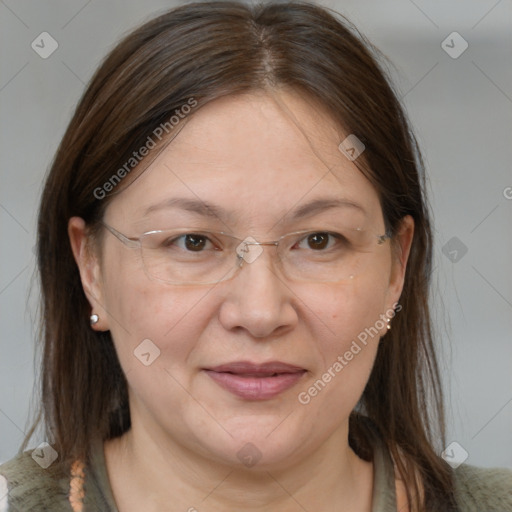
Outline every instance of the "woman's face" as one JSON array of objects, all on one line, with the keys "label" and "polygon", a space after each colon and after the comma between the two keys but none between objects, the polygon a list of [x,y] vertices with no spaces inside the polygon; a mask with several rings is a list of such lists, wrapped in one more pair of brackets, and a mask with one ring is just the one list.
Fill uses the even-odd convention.
[{"label": "woman's face", "polygon": [[[387,330],[382,315],[390,315],[402,289],[404,268],[412,233],[412,222],[407,217],[402,238],[402,265],[392,254],[389,240],[360,255],[366,261],[363,272],[341,282],[306,282],[289,279],[280,271],[275,248],[267,245],[254,261],[244,264],[231,279],[212,285],[170,285],[147,277],[138,249],[129,248],[105,229],[102,240],[101,257],[81,267],[83,283],[94,310],[101,318],[95,328],[110,331],[129,386],[132,424],[167,446],[174,444],[215,461],[275,468],[292,464],[316,450],[336,432],[346,432],[348,416],[360,398],[371,371],[380,338]],[[284,234],[310,228],[334,228],[338,225],[363,226],[378,235],[386,231],[378,196],[372,185],[337,146],[348,134],[340,134],[326,113],[290,92],[280,96],[301,129],[264,93],[216,100],[191,115],[181,133],[139,178],[112,200],[106,210],[104,221],[130,238],[149,231],[188,226],[233,233],[242,239],[250,236],[259,241],[274,241]],[[360,206],[341,205],[312,209],[304,216],[294,215],[312,201],[341,199]],[[212,206],[207,211],[184,209],[170,199],[185,199]],[[276,361],[294,368],[268,367],[261,372],[242,363],[258,365]],[[70,223],[70,233],[79,231],[76,218]]]}]

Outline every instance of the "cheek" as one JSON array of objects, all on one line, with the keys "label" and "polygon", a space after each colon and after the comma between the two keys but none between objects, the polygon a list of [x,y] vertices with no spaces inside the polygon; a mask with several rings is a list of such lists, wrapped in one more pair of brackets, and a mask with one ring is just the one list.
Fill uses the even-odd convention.
[{"label": "cheek", "polygon": [[[168,286],[150,281],[133,279],[128,286],[130,292],[111,297],[112,306],[120,322],[115,322],[111,330],[120,363],[129,385],[131,399],[153,411],[163,424],[172,425],[176,422],[176,411],[181,411],[190,406],[190,387],[193,376],[188,370],[190,362],[198,348],[198,342],[209,321],[206,301],[202,300],[206,291],[172,289]],[[193,416],[202,418],[201,411],[196,409]],[[189,435],[185,430],[181,435]],[[137,407],[131,402],[134,411]]]},{"label": "cheek", "polygon": [[[308,292],[308,298],[307,305],[313,316],[311,322],[324,336],[317,337],[324,345],[321,349],[323,353],[332,354],[344,349],[348,350],[353,340],[366,341],[373,339],[378,342],[379,337],[385,333],[385,323],[380,316],[385,312],[386,296],[387,291],[385,275],[376,273],[370,276],[344,283],[312,286]],[[317,318],[316,323],[313,317]]]},{"label": "cheek", "polygon": [[385,311],[385,299],[386,295],[385,276],[374,275],[348,283],[318,286],[310,288],[308,297],[309,325],[315,327],[312,335],[315,342],[316,359],[320,364],[312,368],[311,379],[300,389],[304,393],[299,398],[301,403],[318,409],[318,413],[326,409],[332,411],[332,427],[340,417],[347,417],[359,399],[369,378],[377,351],[380,338],[386,331],[386,322],[380,317]]},{"label": "cheek", "polygon": [[138,261],[134,258],[128,260],[121,255],[105,274],[105,307],[108,312],[109,325],[121,364],[127,375],[135,370],[139,373],[147,364],[153,369],[167,369],[175,365],[186,361],[208,319],[207,313],[201,308],[208,291],[189,288],[172,287],[149,279]]}]

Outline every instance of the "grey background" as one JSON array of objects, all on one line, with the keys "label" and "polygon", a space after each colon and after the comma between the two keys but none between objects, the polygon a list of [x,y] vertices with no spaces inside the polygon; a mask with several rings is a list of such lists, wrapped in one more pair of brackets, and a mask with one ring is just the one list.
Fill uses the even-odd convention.
[{"label": "grey background", "polygon": [[[426,158],[431,201],[435,224],[435,285],[433,299],[448,412],[448,440],[458,442],[468,453],[467,464],[512,467],[512,207],[511,138],[512,112],[512,4],[510,0],[419,1],[404,0],[332,1],[321,2],[347,16],[396,65],[392,72]],[[37,283],[33,283],[36,211],[43,179],[75,105],[95,67],[123,33],[159,12],[176,4],[170,1],[79,0],[0,0],[0,100],[1,116],[0,261],[0,463],[14,456],[25,432],[37,365],[34,360]],[[455,30],[468,42],[469,48],[455,60],[444,51],[440,43]],[[45,30],[58,42],[58,50],[44,60],[31,47],[31,42]],[[38,435],[31,446],[45,439]],[[449,43],[457,50],[460,42]]]}]

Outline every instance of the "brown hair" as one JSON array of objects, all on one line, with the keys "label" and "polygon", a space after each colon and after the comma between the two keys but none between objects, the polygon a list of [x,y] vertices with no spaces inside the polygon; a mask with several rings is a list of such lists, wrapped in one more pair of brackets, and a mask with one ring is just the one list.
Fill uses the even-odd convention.
[{"label": "brown hair", "polygon": [[[199,106],[223,96],[288,87],[325,106],[341,128],[356,135],[367,147],[357,163],[379,193],[387,229],[396,234],[403,216],[410,214],[415,220],[415,231],[401,299],[402,312],[393,319],[393,327],[379,347],[373,370],[357,408],[350,417],[350,444],[360,456],[370,461],[372,453],[364,432],[369,420],[381,432],[406,485],[409,502],[418,510],[448,510],[453,506],[453,482],[449,466],[435,453],[434,440],[445,440],[443,397],[435,354],[428,301],[432,256],[432,243],[429,216],[424,194],[425,181],[420,150],[396,95],[377,60],[383,57],[348,21],[324,8],[304,2],[269,2],[254,6],[227,1],[184,4],[141,26],[117,45],[96,72],[82,98],[62,140],[46,182],[40,207],[38,230],[38,262],[42,294],[41,326],[43,345],[41,388],[43,404],[35,423],[24,442],[24,450],[39,421],[44,420],[47,438],[59,453],[61,466],[66,469],[75,458],[87,458],[92,440],[117,437],[130,428],[127,385],[109,332],[94,332],[89,325],[90,310],[68,240],[67,226],[70,216],[81,216],[92,230],[99,223],[110,197],[98,198],[94,191],[104,186],[146,141],[156,128],[193,97]],[[421,492],[416,476],[423,486],[424,506],[420,505]]]}]

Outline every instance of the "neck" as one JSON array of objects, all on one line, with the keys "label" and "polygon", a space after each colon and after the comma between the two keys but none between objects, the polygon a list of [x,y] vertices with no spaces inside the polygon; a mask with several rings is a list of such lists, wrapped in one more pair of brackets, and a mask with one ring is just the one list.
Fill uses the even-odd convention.
[{"label": "neck", "polygon": [[339,427],[313,454],[292,465],[273,469],[264,469],[232,467],[201,456],[172,440],[162,432],[157,435],[135,421],[129,431],[119,438],[105,443],[105,459],[114,495],[120,512],[135,510],[166,510],[195,512],[210,511],[243,510],[249,512],[290,512],[300,510],[316,510],[328,512],[351,512],[355,510],[367,512],[371,510],[373,479],[373,464],[361,460],[348,445],[348,426]]}]

